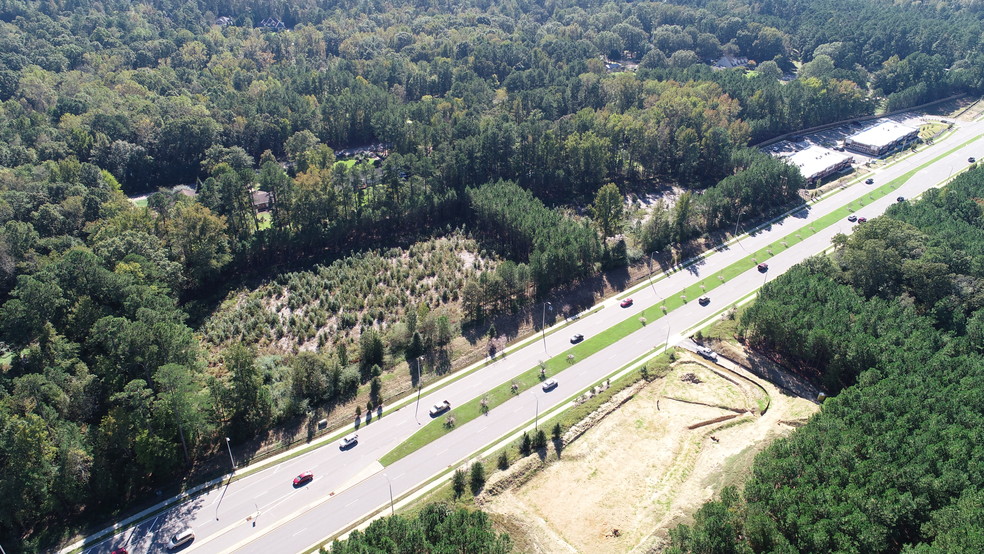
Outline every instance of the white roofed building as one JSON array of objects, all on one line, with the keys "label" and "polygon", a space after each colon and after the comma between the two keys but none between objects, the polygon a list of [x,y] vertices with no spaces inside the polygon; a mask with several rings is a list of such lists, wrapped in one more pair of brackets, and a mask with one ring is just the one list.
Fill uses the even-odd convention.
[{"label": "white roofed building", "polygon": [[798,167],[804,178],[811,183],[848,168],[854,160],[850,155],[819,146],[814,145],[785,157],[789,163]]},{"label": "white roofed building", "polygon": [[892,121],[884,121],[878,125],[860,132],[846,139],[844,144],[846,148],[868,155],[878,157],[905,147],[918,140],[918,129]]}]

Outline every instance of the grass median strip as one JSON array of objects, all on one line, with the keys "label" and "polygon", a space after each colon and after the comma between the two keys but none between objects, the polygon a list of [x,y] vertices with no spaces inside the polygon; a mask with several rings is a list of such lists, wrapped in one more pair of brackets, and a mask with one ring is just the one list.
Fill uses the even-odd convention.
[{"label": "grass median strip", "polygon": [[[655,321],[676,309],[711,291],[784,250],[796,245],[818,231],[836,223],[844,217],[843,212],[839,209],[817,220],[807,227],[794,232],[751,254],[673,295],[662,299],[659,304],[651,306],[556,356],[542,362],[548,377],[558,374],[571,365],[646,327],[650,320]],[[448,413],[454,417],[456,427],[482,416],[484,410],[492,410],[514,396],[540,384],[540,367],[533,367],[509,382],[501,384],[483,395],[457,407]],[[415,434],[380,459],[380,463],[386,466],[418,450],[451,430],[445,424],[448,414],[443,414],[423,427]],[[975,137],[872,191],[866,197],[870,202],[886,196],[910,179],[916,173],[980,138]],[[855,212],[855,204],[862,208],[865,203],[862,198],[843,207],[848,212]],[[763,271],[763,283],[768,276]]]}]

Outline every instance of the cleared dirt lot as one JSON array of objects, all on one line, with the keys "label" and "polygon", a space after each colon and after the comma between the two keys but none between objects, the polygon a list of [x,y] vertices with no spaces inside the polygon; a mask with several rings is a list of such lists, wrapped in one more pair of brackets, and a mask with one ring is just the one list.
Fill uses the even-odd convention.
[{"label": "cleared dirt lot", "polygon": [[[819,408],[807,400],[784,394],[770,384],[746,372],[735,374],[686,353],[667,376],[642,388],[635,396],[562,451],[559,459],[547,465],[526,483],[484,500],[483,505],[513,537],[519,552],[620,552],[660,550],[670,526],[685,521],[693,511],[726,485],[741,483],[755,454],[777,437],[788,433]],[[727,416],[731,419],[707,425],[691,427]]]}]

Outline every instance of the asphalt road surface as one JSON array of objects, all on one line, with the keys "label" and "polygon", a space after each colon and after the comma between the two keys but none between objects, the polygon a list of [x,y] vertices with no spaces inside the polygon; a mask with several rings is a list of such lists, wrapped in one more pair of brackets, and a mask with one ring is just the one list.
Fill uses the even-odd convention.
[{"label": "asphalt road surface", "polygon": [[[175,531],[191,527],[197,539],[181,550],[187,552],[298,552],[332,536],[390,502],[390,486],[395,499],[525,425],[530,427],[535,415],[570,400],[570,396],[666,342],[677,343],[681,333],[742,298],[802,260],[825,250],[836,233],[850,233],[855,225],[847,221],[847,205],[879,186],[984,133],[984,122],[962,123],[951,137],[874,174],[875,185],[859,183],[803,209],[667,278],[633,292],[634,305],[623,309],[616,298],[605,300],[603,309],[574,322],[563,330],[531,344],[421,399],[419,413],[413,404],[358,426],[359,444],[345,451],[333,443],[201,495],[85,550],[88,554],[105,554],[123,545],[132,553],[161,552]],[[580,332],[588,339],[629,318],[637,319],[643,310],[768,245],[802,229],[807,239],[767,260],[770,269],[762,274],[752,264],[745,272],[709,292],[710,304],[704,307],[693,301],[646,325],[620,341],[576,363],[555,376],[560,386],[547,393],[538,388],[521,394],[384,469],[377,461],[430,420],[427,407],[447,399],[453,408],[475,398],[569,348],[569,336]],[[897,190],[855,212],[870,219],[884,212],[900,196],[912,199],[967,166],[970,155],[984,159],[984,140],[963,147],[919,172]],[[841,222],[812,234],[807,227],[814,221],[834,211],[843,214]],[[304,471],[314,471],[314,480],[303,486],[292,487],[292,478]]]}]

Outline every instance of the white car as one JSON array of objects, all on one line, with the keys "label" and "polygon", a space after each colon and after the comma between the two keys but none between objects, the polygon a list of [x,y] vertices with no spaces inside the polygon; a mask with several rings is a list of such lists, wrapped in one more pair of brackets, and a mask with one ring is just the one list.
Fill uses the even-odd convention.
[{"label": "white car", "polygon": [[542,387],[543,391],[550,391],[558,386],[558,382],[555,378],[551,378],[546,380],[542,383]]},{"label": "white car", "polygon": [[184,529],[171,537],[168,542],[167,546],[168,550],[174,550],[191,542],[195,539],[195,536],[191,529]]},{"label": "white car", "polygon": [[707,347],[703,346],[697,346],[697,353],[704,357],[713,361],[717,361],[718,355],[711,349]]},{"label": "white car", "polygon": [[344,450],[353,446],[358,442],[358,434],[352,434],[342,438],[339,444],[340,449]]},{"label": "white car", "polygon": [[435,417],[450,409],[450,403],[446,400],[432,406],[429,412],[431,417]]}]

